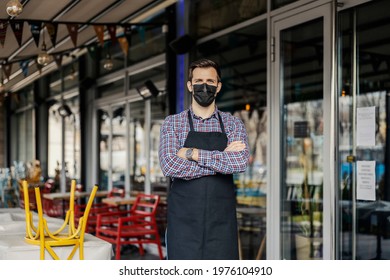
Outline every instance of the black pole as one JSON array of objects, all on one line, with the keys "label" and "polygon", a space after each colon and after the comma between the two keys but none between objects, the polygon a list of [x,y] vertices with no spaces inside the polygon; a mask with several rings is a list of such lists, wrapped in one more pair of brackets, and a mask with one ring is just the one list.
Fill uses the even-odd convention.
[{"label": "black pole", "polygon": [[175,39],[176,35],[176,20],[175,5],[171,5],[165,10],[166,16],[166,20],[168,27],[168,31],[166,34],[166,46],[165,44],[166,52],[166,79],[167,101],[169,110],[168,114],[172,114],[176,113],[176,100],[177,102],[176,93],[176,74],[177,70],[176,63],[176,55],[169,45],[170,42]]}]

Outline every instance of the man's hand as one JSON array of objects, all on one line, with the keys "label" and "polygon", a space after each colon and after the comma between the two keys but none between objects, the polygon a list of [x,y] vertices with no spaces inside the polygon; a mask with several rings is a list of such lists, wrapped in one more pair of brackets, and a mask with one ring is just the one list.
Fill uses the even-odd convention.
[{"label": "man's hand", "polygon": [[181,158],[186,159],[185,153],[188,148],[182,148],[178,150],[177,155],[177,156]]},{"label": "man's hand", "polygon": [[244,150],[245,148],[245,143],[242,141],[233,141],[226,147],[224,151],[227,152],[239,152]]}]

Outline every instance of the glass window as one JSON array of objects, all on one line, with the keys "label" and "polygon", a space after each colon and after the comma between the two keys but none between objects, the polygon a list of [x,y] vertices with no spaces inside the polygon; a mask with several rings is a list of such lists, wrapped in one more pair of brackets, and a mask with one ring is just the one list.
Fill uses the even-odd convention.
[{"label": "glass window", "polygon": [[[389,188],[389,183],[386,178],[385,171],[389,165],[388,136],[387,127],[388,123],[390,72],[390,24],[388,11],[390,7],[388,0],[375,1],[340,12],[338,16],[340,32],[339,36],[340,48],[339,66],[340,70],[339,115],[339,167],[340,173],[339,200],[339,259],[390,259],[390,244],[385,240],[390,237],[389,224],[390,195]],[[368,130],[363,134],[359,127],[360,122],[365,115],[364,110],[372,111],[372,131]],[[368,168],[369,172],[358,171],[358,164],[373,164],[372,169]],[[365,184],[362,175],[370,175],[373,184]],[[363,141],[363,135],[369,135],[372,140],[371,144]],[[356,161],[347,159],[349,155],[353,155]],[[356,61],[352,56],[356,52]]]},{"label": "glass window", "polygon": [[116,80],[99,87],[98,92],[98,97],[104,97],[112,95],[118,93],[123,93],[124,89],[124,78],[122,78],[117,80]]},{"label": "glass window", "polygon": [[[267,83],[266,78],[267,70],[266,29],[266,22],[262,21],[252,25],[232,32],[228,34],[208,41],[197,46],[197,57],[207,57],[219,63],[222,71],[222,90],[217,96],[216,104],[220,110],[229,112],[238,117],[244,122],[248,134],[251,156],[251,160],[246,172],[235,175],[235,183],[237,187],[237,196],[240,233],[244,240],[249,240],[250,244],[243,244],[243,259],[255,259],[261,242],[264,238],[265,229],[266,201],[267,184],[266,180],[267,168],[266,156],[267,150],[267,116],[266,112],[267,100]],[[260,214],[252,217],[248,211]]]},{"label": "glass window", "polygon": [[212,1],[200,0],[189,1],[191,5],[190,10],[194,12],[191,13],[191,21],[194,29],[191,33],[195,34],[196,37],[202,37],[210,34],[259,15],[266,12],[267,0],[229,0],[225,1],[215,0]]},{"label": "glass window", "polygon": [[160,95],[152,99],[151,104],[151,119],[150,144],[151,176],[152,191],[157,189],[160,191],[167,190],[167,178],[163,174],[160,166],[158,154],[160,139],[160,129],[163,121],[168,114],[168,95],[164,94],[160,94]]},{"label": "glass window", "polygon": [[144,141],[145,137],[144,125],[145,119],[145,103],[144,100],[130,103],[130,135],[129,139],[130,143],[130,178],[132,189],[135,190],[144,191],[144,185],[146,169],[146,162]]},{"label": "glass window", "polygon": [[108,182],[110,163],[110,153],[109,144],[110,146],[109,140],[110,134],[111,118],[109,114],[106,110],[98,110],[99,126],[100,126],[99,133],[99,173],[98,171],[99,177],[99,184],[102,190],[108,190]]},{"label": "glass window", "polygon": [[[123,186],[125,181],[126,153],[129,153],[130,159],[130,182],[132,190],[137,190],[144,191],[144,185],[147,161],[146,156],[146,149],[150,148],[145,146],[145,132],[144,128],[145,116],[145,102],[142,98],[142,100],[130,103],[129,142],[130,151],[126,150],[126,129],[125,104],[112,107],[113,116],[109,116],[108,112],[104,111],[100,111],[100,185],[108,187],[108,178],[112,177],[113,186],[117,184]],[[160,88],[165,84],[165,77],[166,75],[165,64],[145,71],[143,71],[129,77],[130,83],[130,97],[137,93],[136,88],[143,85],[147,80],[151,80],[161,92],[159,96],[151,98],[151,116],[152,120],[151,127],[150,139],[152,147],[151,151],[151,183],[166,182],[162,177],[157,154],[158,150],[159,132],[159,127],[168,110],[167,105],[167,95],[161,93],[164,91]],[[111,86],[105,86],[107,94],[112,93],[113,88],[111,83]],[[109,149],[110,145],[110,134],[112,138],[111,150]],[[112,158],[112,163],[110,168],[110,161]],[[123,85],[123,79],[121,81]]]},{"label": "glass window", "polygon": [[18,112],[14,113],[11,118],[11,127],[16,128],[11,131],[12,135],[11,146],[11,153],[12,161],[21,161],[25,163],[29,162],[35,159],[35,111],[32,106],[34,99],[33,86],[28,86],[20,92],[12,94],[11,103],[11,108]]},{"label": "glass window", "polygon": [[[129,53],[128,60],[129,58],[128,66],[159,54],[164,53],[166,44],[165,39],[165,35],[162,31],[162,25],[158,25],[156,26],[139,26],[134,29],[132,34],[131,41],[132,39],[129,49]],[[163,14],[161,14],[149,22],[164,22]]]},{"label": "glass window", "polygon": [[[73,98],[65,101],[65,106],[69,109],[67,117],[66,115],[60,116],[59,109],[62,104],[60,103],[55,104],[49,108],[48,129],[48,176],[52,178],[57,178],[59,170],[62,168],[62,148],[63,144],[65,153],[64,156],[66,175],[68,179],[71,178],[80,179],[80,173],[81,155],[80,146],[81,142],[80,135],[80,118],[78,97]],[[62,141],[63,132],[64,134],[64,144]]]},{"label": "glass window", "polygon": [[99,48],[99,50],[101,50],[100,56],[99,67],[99,75],[104,75],[115,71],[119,69],[123,69],[125,60],[124,58],[124,54],[120,46],[120,45],[119,41],[117,44],[113,45],[111,43],[107,44],[104,48]]},{"label": "glass window", "polygon": [[272,10],[285,6],[291,3],[299,1],[300,0],[271,0],[271,4]]},{"label": "glass window", "polygon": [[165,81],[166,75],[166,67],[164,63],[163,65],[155,67],[149,70],[141,72],[137,74],[130,76],[130,89],[135,89],[138,87],[142,86],[148,80],[150,80],[154,82],[157,88],[159,88],[157,84],[157,83],[161,84],[161,81]]},{"label": "glass window", "polygon": [[33,129],[34,125],[33,120],[34,110],[30,109],[15,115],[16,120],[17,134],[17,141],[13,143],[17,143],[16,150],[15,160],[20,161],[27,163],[34,159],[34,153],[35,147],[33,146],[35,141],[34,140],[34,136]]},{"label": "glass window", "polygon": [[126,120],[125,109],[124,104],[123,106],[113,107],[112,128],[112,177],[113,187],[119,187],[124,188],[125,175],[126,161]]},{"label": "glass window", "polygon": [[281,55],[280,81],[282,93],[281,122],[282,126],[281,157],[282,161],[281,176],[282,183],[281,188],[281,227],[282,259],[322,259],[322,251],[323,170],[324,164],[323,146],[324,141],[323,128],[323,98],[324,94],[323,83],[323,17],[282,30],[280,34],[280,49]]},{"label": "glass window", "polygon": [[78,76],[79,72],[78,67],[78,62],[74,62],[67,65],[63,65],[61,70],[59,71],[54,72],[49,75],[50,91],[50,95],[53,96],[60,94],[62,92],[61,77],[61,73],[59,72],[63,70],[62,76],[63,74],[64,82],[64,91],[68,90],[78,85]]},{"label": "glass window", "polygon": [[[129,66],[154,56],[164,53],[166,45],[165,35],[162,31],[162,24],[165,20],[163,11],[152,18],[147,20],[144,25],[134,26],[131,36],[131,42],[129,42],[128,57],[127,65]],[[125,65],[125,60],[123,51],[119,42],[113,46],[110,42],[103,48],[101,48],[99,72],[100,77],[101,76],[119,69],[123,69]],[[104,65],[110,57],[112,64],[112,68],[105,68]]]}]

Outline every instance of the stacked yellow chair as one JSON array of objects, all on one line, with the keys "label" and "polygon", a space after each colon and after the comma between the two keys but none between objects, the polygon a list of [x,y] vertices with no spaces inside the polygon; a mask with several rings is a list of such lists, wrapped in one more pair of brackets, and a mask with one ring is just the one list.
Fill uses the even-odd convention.
[{"label": "stacked yellow chair", "polygon": [[55,252],[52,247],[67,246],[74,246],[67,259],[71,260],[79,248],[79,259],[84,260],[84,237],[89,213],[99,186],[95,185],[90,196],[83,216],[79,221],[77,228],[76,229],[74,218],[74,204],[76,181],[72,180],[70,197],[69,210],[67,211],[64,223],[56,231],[51,231],[48,227],[47,221],[43,214],[41,197],[39,187],[34,188],[37,202],[38,218],[38,224],[36,227],[33,222],[33,213],[29,208],[28,185],[27,181],[23,181],[23,190],[25,203],[26,225],[26,234],[25,241],[30,244],[40,246],[40,258],[41,260],[45,259],[45,251],[47,250],[53,259],[59,260],[58,256]]}]

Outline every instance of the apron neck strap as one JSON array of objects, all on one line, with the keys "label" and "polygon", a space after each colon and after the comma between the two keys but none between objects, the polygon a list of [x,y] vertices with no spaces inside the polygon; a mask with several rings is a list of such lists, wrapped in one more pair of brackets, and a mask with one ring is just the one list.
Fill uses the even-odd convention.
[{"label": "apron neck strap", "polygon": [[193,121],[192,118],[190,110],[188,110],[188,116],[190,128],[190,131],[194,131]]},{"label": "apron neck strap", "polygon": [[[189,118],[190,131],[194,131],[194,127],[192,118],[190,110],[188,110],[188,120]],[[223,124],[222,119],[219,112],[217,112],[220,125],[222,133],[225,133],[224,125]]]}]

